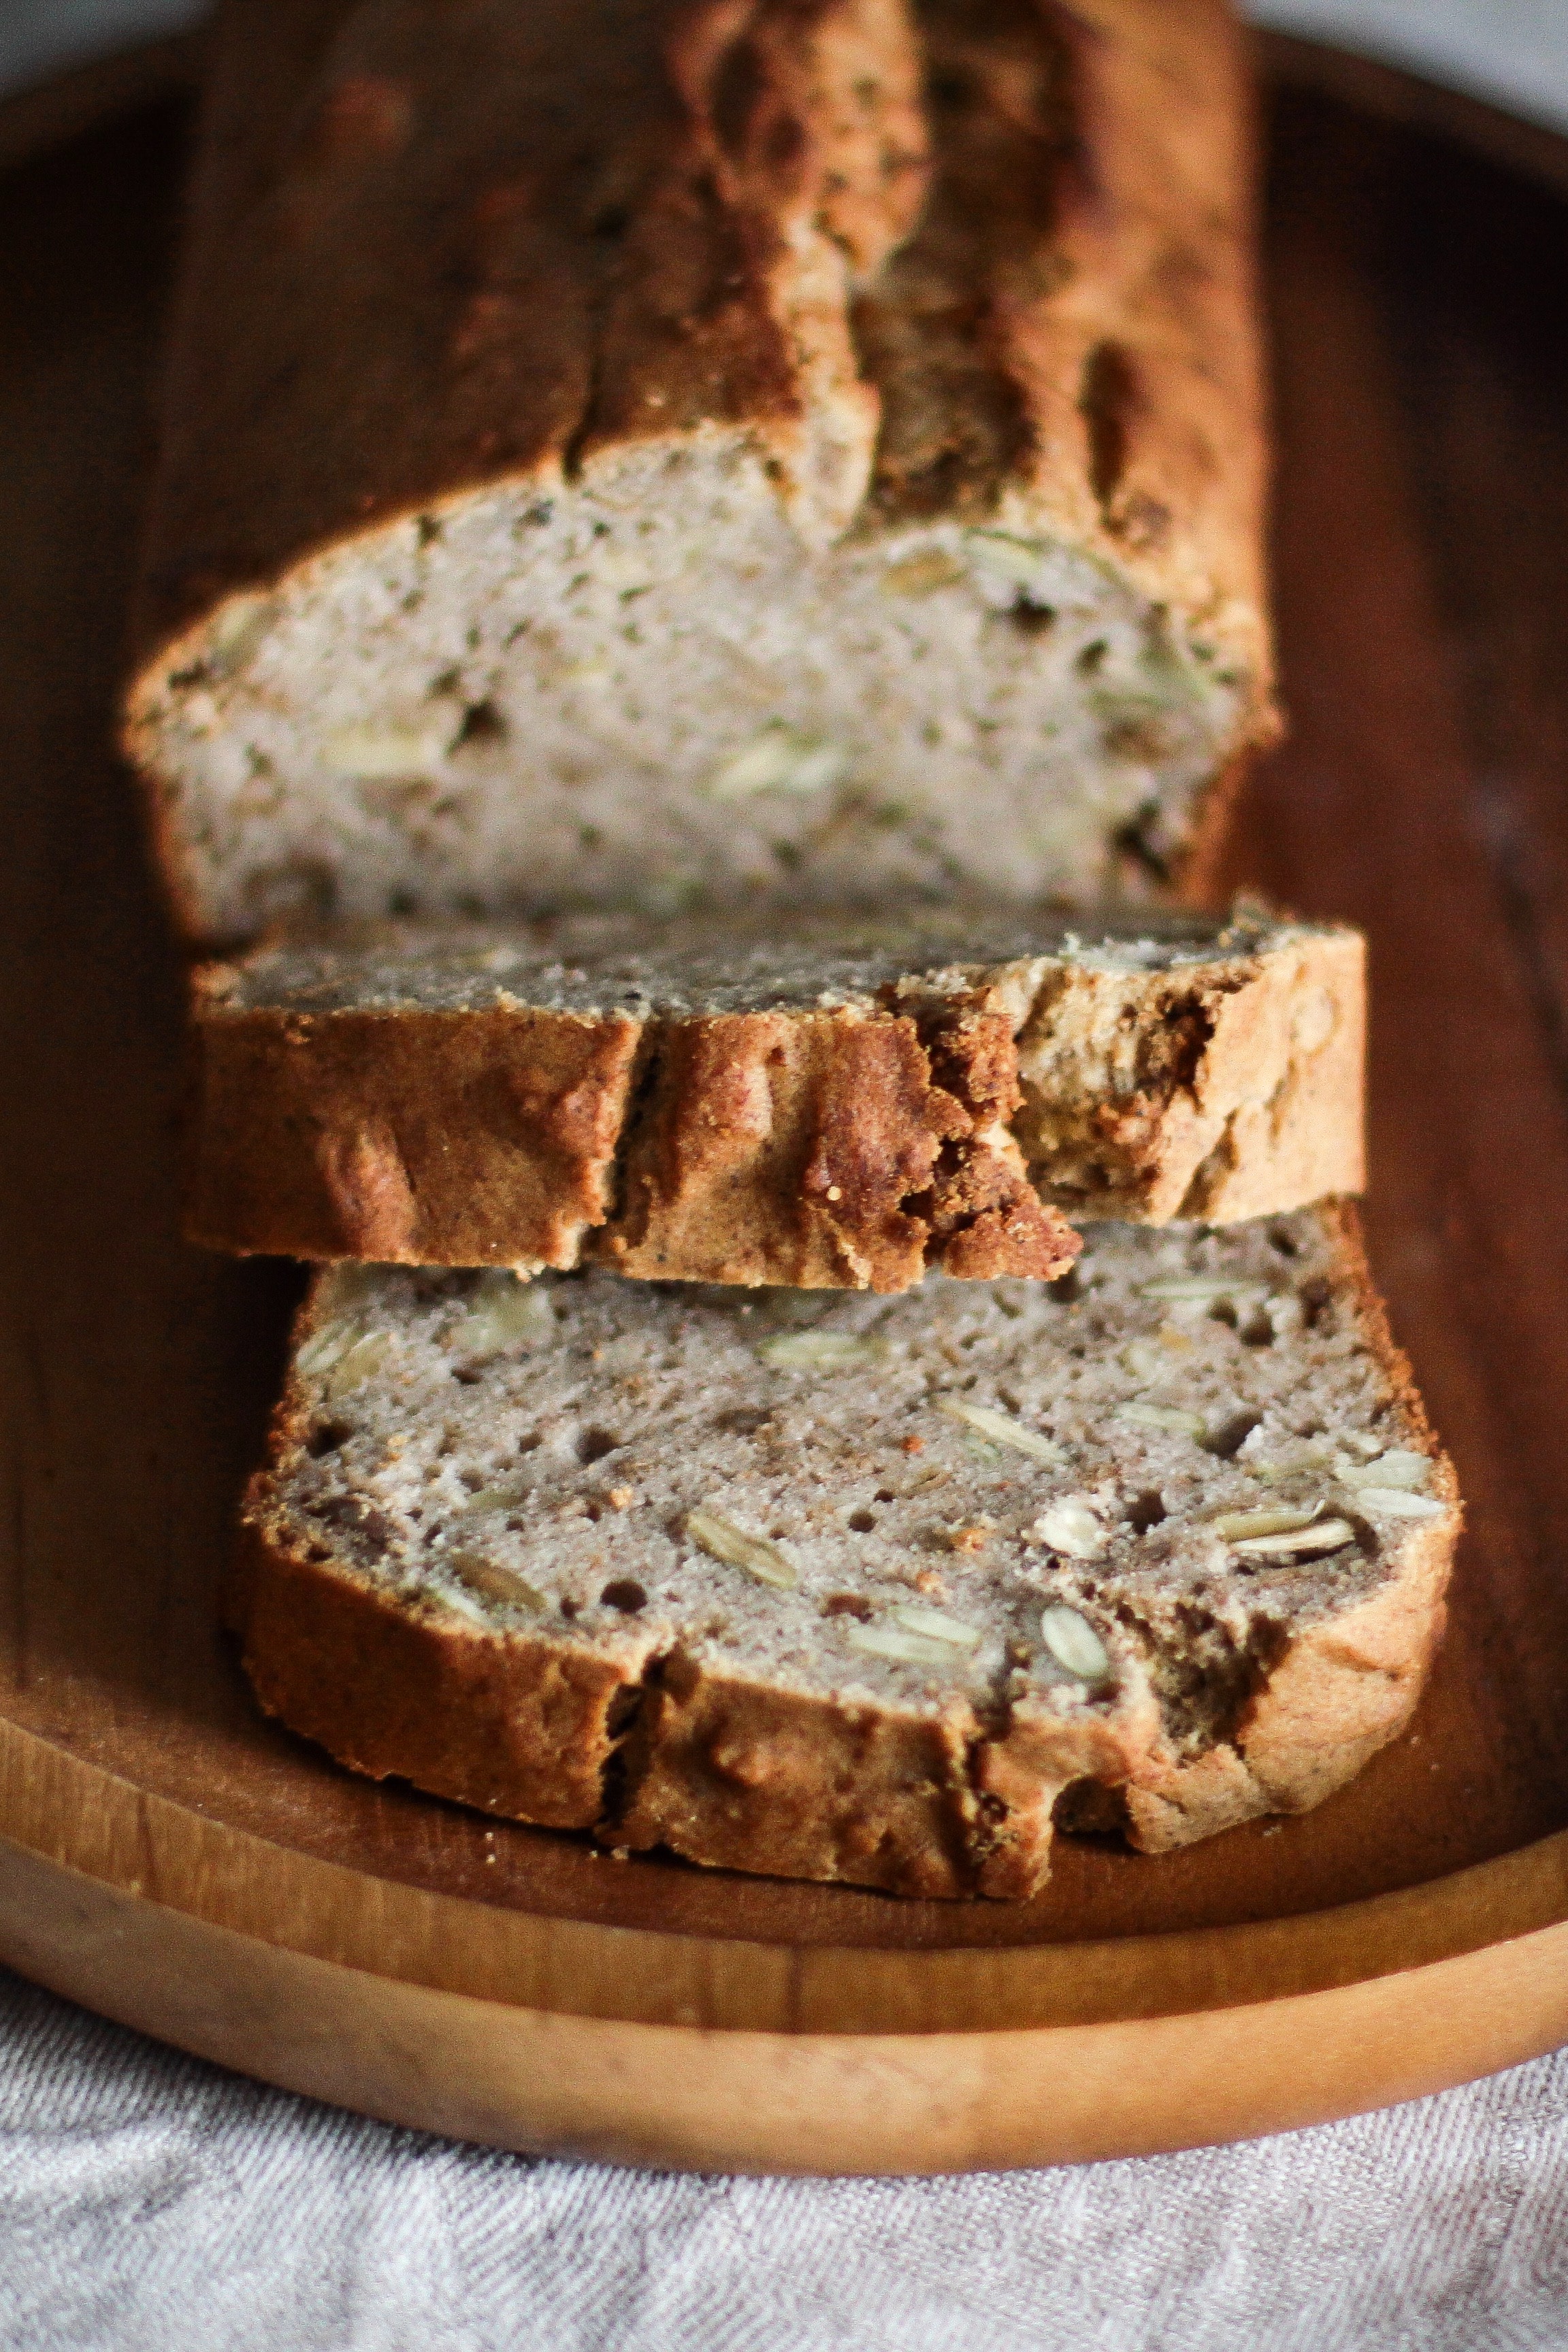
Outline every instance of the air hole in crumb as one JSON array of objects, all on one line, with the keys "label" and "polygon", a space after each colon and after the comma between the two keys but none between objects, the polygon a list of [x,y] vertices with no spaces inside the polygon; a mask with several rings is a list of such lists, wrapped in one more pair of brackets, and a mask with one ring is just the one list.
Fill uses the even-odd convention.
[{"label": "air hole in crumb", "polygon": [[568,1596],[563,1596],[559,1602],[559,1611],[562,1616],[569,1620],[574,1619],[579,1612],[579,1602]]},{"label": "air hole in crumb", "polygon": [[1138,1534],[1144,1534],[1165,1520],[1167,1512],[1160,1492],[1152,1489],[1143,1491],[1132,1498],[1127,1509],[1128,1521]]},{"label": "air hole in crumb", "polygon": [[584,1503],[584,1512],[587,1518],[592,1524],[597,1524],[604,1517],[604,1506],[597,1501],[590,1499]]},{"label": "air hole in crumb", "polygon": [[1079,1300],[1082,1294],[1082,1285],[1079,1271],[1075,1266],[1047,1286],[1052,1297],[1059,1303],[1071,1304]]},{"label": "air hole in crumb", "polygon": [[634,1580],[615,1580],[603,1589],[600,1598],[603,1603],[624,1613],[637,1613],[646,1606],[647,1598],[645,1589]]},{"label": "air hole in crumb", "polygon": [[594,1427],[582,1432],[577,1439],[575,1452],[580,1462],[588,1465],[597,1462],[617,1448],[623,1442],[613,1433],[602,1428]]},{"label": "air hole in crumb", "polygon": [[1271,1245],[1279,1254],[1287,1258],[1294,1258],[1299,1253],[1299,1244],[1289,1233],[1279,1229],[1269,1231],[1268,1239]]},{"label": "air hole in crumb", "polygon": [[850,1516],[847,1523],[850,1529],[859,1533],[868,1533],[874,1529],[877,1523],[874,1514],[868,1510],[862,1509],[853,1512]]},{"label": "air hole in crumb", "polygon": [[1230,1298],[1222,1297],[1214,1301],[1209,1309],[1209,1318],[1221,1323],[1234,1330],[1237,1328],[1237,1313],[1234,1303]]},{"label": "air hole in crumb", "polygon": [[521,1435],[516,1444],[516,1452],[519,1456],[525,1456],[537,1450],[542,1443],[542,1433],[535,1432],[528,1432]]},{"label": "air hole in crumb", "polygon": [[1315,1277],[1300,1286],[1298,1294],[1301,1306],[1306,1328],[1314,1328],[1331,1297],[1331,1286],[1325,1277]]},{"label": "air hole in crumb", "polygon": [[826,1596],[821,1606],[821,1613],[826,1617],[849,1616],[862,1622],[868,1622],[873,1614],[872,1603],[863,1596],[850,1593],[838,1593]]},{"label": "air hole in crumb", "polygon": [[1015,600],[1008,612],[1008,619],[1020,633],[1028,637],[1041,636],[1054,625],[1057,616],[1056,609],[1034,602],[1026,594],[1020,593]]},{"label": "air hole in crumb", "polygon": [[345,1420],[329,1419],[317,1423],[311,1430],[307,1441],[307,1451],[312,1458],[319,1459],[341,1447],[353,1433],[353,1424]]},{"label": "air hole in crumb", "polygon": [[1254,1409],[1240,1409],[1211,1432],[1206,1441],[1206,1450],[1212,1454],[1223,1459],[1229,1459],[1236,1454],[1247,1437],[1261,1423],[1262,1414]]},{"label": "air hole in crumb", "polygon": [[773,1416],[768,1408],[751,1406],[737,1406],[725,1409],[715,1416],[714,1428],[724,1433],[744,1435],[752,1435],[768,1425]]},{"label": "air hole in crumb", "polygon": [[1251,1347],[1266,1347],[1272,1344],[1276,1336],[1272,1321],[1265,1308],[1257,1308],[1240,1329],[1239,1335],[1245,1344]]},{"label": "air hole in crumb", "polygon": [[1077,656],[1075,666],[1079,674],[1085,677],[1092,677],[1102,667],[1109,650],[1108,644],[1104,639],[1096,639],[1084,647]]},{"label": "air hole in crumb", "polygon": [[892,1490],[885,1488],[880,1488],[876,1491],[875,1499],[878,1504],[888,1504],[896,1499],[895,1496]]},{"label": "air hole in crumb", "polygon": [[439,519],[430,514],[421,514],[416,517],[416,525],[417,546],[422,549],[441,540],[443,533],[443,524]]},{"label": "air hole in crumb", "polygon": [[505,740],[509,731],[505,718],[494,702],[487,698],[467,707],[461,724],[453,744],[454,750],[471,743],[496,743]]},{"label": "air hole in crumb", "polygon": [[1151,803],[1141,809],[1137,816],[1116,830],[1110,837],[1116,851],[1152,881],[1163,885],[1171,879],[1168,864],[1147,835],[1157,824],[1160,814],[1157,805]]},{"label": "air hole in crumb", "polygon": [[482,1375],[479,1370],[466,1367],[453,1367],[451,1376],[458,1384],[468,1386],[477,1385],[481,1382]]}]

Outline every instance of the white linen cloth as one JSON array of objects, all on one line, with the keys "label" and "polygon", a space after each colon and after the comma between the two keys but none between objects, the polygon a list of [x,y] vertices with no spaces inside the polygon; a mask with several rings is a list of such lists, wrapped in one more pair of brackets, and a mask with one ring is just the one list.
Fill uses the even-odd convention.
[{"label": "white linen cloth", "polygon": [[1363,53],[1467,91],[1551,128],[1568,131],[1568,0],[1241,0],[1243,10],[1258,23]]},{"label": "white linen cloth", "polygon": [[1047,2172],[884,2182],[752,2180],[657,2175],[501,2155],[361,2121],[170,2053],[0,1974],[0,2340],[10,2352],[1562,2352],[1568,2326],[1568,2054],[1380,2116],[1238,2147]]},{"label": "white linen cloth", "polygon": [[[373,2124],[247,2083],[95,2020],[0,1971],[0,2344],[13,2352],[1568,2352],[1568,2053],[1381,2116],[1226,2149],[1050,2172],[906,2182],[761,2182],[649,2175],[499,2155]],[[1568,0],[1256,0],[1258,17],[1414,64],[1568,129]],[[0,89],[200,12],[192,0],[0,0]]]}]

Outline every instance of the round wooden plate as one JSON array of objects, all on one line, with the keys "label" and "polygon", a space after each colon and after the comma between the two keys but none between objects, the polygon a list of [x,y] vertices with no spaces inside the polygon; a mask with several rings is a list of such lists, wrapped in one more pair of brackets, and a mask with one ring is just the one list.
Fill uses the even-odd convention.
[{"label": "round wooden plate", "polygon": [[1269,2131],[1415,2095],[1531,2055],[1568,2035],[1568,408],[1563,400],[1568,215],[1542,190],[1301,81],[1274,91],[1268,264],[1279,364],[1281,616],[1294,736],[1256,792],[1237,869],[1307,909],[1362,919],[1374,940],[1373,1253],[1472,1507],[1447,1644],[1416,1728],[1320,1812],[1156,1861],[1067,1840],[1051,1888],[1030,1906],[939,1906],[598,1857],[581,1841],[495,1824],[402,1789],[357,1783],[255,1713],[214,1606],[238,1482],[258,1448],[296,1276],[189,1254],[175,1232],[180,974],[143,864],[132,796],[107,748],[187,127],[182,100],[51,117],[53,141],[0,181],[0,1065],[6,1091],[0,1187],[5,1462],[0,1581],[0,1956],[108,2014],[251,2073],[374,2114],[503,2144],[714,2168],[906,2172],[1085,2158]]}]

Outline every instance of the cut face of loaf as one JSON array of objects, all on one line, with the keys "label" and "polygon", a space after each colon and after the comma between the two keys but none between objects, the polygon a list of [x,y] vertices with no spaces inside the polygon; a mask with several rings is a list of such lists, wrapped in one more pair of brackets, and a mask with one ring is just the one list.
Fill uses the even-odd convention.
[{"label": "cut face of loaf", "polygon": [[424,1264],[607,1265],[643,1277],[899,1290],[933,1265],[961,1276],[1059,1275],[1077,1245],[1063,1216],[1229,1222],[1361,1187],[1363,943],[1354,931],[1237,915],[1228,924],[1172,918],[1079,929],[992,912],[924,910],[903,919],[653,923],[638,918],[583,918],[527,926],[401,927],[283,942],[197,976],[190,1234],[217,1248]]},{"label": "cut face of loaf", "polygon": [[1244,70],[1223,0],[1087,0],[1075,9],[922,0],[473,0],[437,19],[400,0],[232,0],[220,19],[171,373],[126,742],[150,781],[163,858],[185,924],[205,938],[245,938],[278,917],[809,901],[971,885],[1019,900],[1092,898],[1191,875],[1215,843],[1226,774],[1274,729],[1260,553],[1262,453]]},{"label": "cut face of loaf", "polygon": [[1046,1876],[1053,1823],[1125,1827],[1136,1845],[1159,1851],[1268,1811],[1304,1811],[1344,1782],[1408,1720],[1435,1639],[1459,1513],[1454,1481],[1388,1334],[1350,1210],[1331,1205],[1229,1230],[1097,1228],[1067,1284],[927,1282],[899,1299],[647,1286],[599,1272],[539,1278],[343,1268],[319,1276],[300,1320],[268,1466],[251,1486],[235,1612],[261,1703],[349,1765],[510,1816],[725,1866],[939,1895],[1027,1895]]}]

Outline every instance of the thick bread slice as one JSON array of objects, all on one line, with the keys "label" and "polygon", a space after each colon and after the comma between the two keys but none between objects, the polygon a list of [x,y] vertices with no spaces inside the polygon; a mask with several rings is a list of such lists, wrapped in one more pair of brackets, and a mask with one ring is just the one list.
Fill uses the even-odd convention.
[{"label": "thick bread slice", "polygon": [[1459,1512],[1455,1487],[1371,1286],[1352,1211],[1331,1205],[1231,1229],[1098,1227],[1066,1284],[927,1282],[900,1298],[653,1286],[595,1272],[539,1278],[342,1268],[319,1276],[303,1313],[268,1465],[250,1488],[235,1612],[262,1704],[351,1766],[506,1814],[740,1869],[859,1882],[921,1895],[1027,1895],[1045,1877],[1054,1820],[1106,1827],[1109,1809],[1144,1848],[1172,1846],[1264,1811],[1305,1810],[1345,1780],[1409,1718],[1436,1637]]},{"label": "thick bread slice", "polygon": [[405,926],[283,942],[197,975],[190,1231],[217,1248],[424,1264],[607,1265],[644,1277],[901,1289],[933,1264],[954,1275],[1059,1275],[1077,1244],[1062,1217],[1242,1219],[1361,1187],[1364,954],[1359,934],[1238,910],[1228,923],[1164,918],[1065,929],[1039,918],[925,909],[899,920],[689,921],[664,929],[637,918],[571,919],[523,928]]},{"label": "thick bread slice", "polygon": [[1224,0],[229,0],[219,24],[174,350],[126,742],[150,779],[163,859],[184,923],[202,937],[240,938],[290,911],[360,915],[879,897],[891,887],[1084,899],[1197,870],[1216,844],[1226,776],[1274,729],[1260,535],[1263,463],[1245,65]]}]

